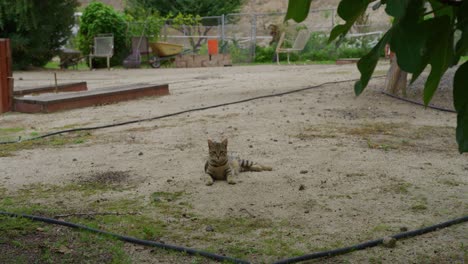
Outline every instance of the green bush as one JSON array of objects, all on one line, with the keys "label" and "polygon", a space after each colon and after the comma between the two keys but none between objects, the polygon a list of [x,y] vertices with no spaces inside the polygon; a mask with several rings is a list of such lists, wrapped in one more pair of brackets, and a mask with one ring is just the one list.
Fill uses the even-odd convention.
[{"label": "green bush", "polygon": [[[125,32],[126,32],[126,24],[124,16],[118,13],[111,7],[98,2],[91,2],[85,9],[81,18],[80,30],[78,34],[79,38],[79,50],[85,55],[90,54],[91,48],[94,43],[94,37],[100,34],[105,34],[109,33],[113,34],[114,40],[114,54],[111,60],[111,65],[120,65],[122,61],[130,52],[127,44]],[[105,63],[105,59],[97,58],[93,62],[93,67],[104,67]]]},{"label": "green bush", "polygon": [[[256,46],[255,61],[256,62],[276,62],[276,60],[274,56],[276,47],[274,46],[265,46],[267,47]],[[290,53],[290,61],[297,61],[301,59],[301,57],[296,53]],[[287,54],[283,53],[279,54],[280,58],[280,61],[284,61],[287,60]]]},{"label": "green bush", "polygon": [[76,0],[50,0],[46,1],[26,0],[19,1],[15,0],[2,0],[0,3],[0,38],[10,38],[11,42],[13,62],[13,69],[25,69],[31,66],[43,67],[53,56],[57,55],[60,49],[67,41],[71,33],[71,29],[74,23],[74,12],[78,4]]},{"label": "green bush", "polygon": [[[336,42],[328,44],[328,35],[318,32],[313,32],[302,52],[298,53],[290,53],[290,61],[298,61],[296,60],[305,61],[309,60],[312,61],[326,61],[335,60],[339,58],[359,58],[367,54],[376,42],[376,38],[372,36],[357,38],[348,38],[343,40],[337,48]],[[256,46],[256,55],[255,62],[269,62],[273,59],[274,47],[262,47]],[[280,54],[280,61],[286,60],[286,54]],[[290,46],[290,43],[286,43],[286,47]]]},{"label": "green bush", "polygon": [[234,39],[227,44],[226,43],[227,50],[230,55],[233,63],[241,63],[250,62],[249,57],[250,59],[249,52],[250,54],[249,49],[242,48],[239,43],[238,39]]},{"label": "green bush", "polygon": [[255,57],[255,62],[272,62],[275,52],[275,48],[271,46],[264,47],[258,46],[256,46]]}]

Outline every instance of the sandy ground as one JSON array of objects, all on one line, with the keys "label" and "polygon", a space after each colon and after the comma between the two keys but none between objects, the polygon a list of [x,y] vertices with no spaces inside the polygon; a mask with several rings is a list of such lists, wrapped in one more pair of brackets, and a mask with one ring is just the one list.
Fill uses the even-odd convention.
[{"label": "sandy ground", "polygon": [[[306,253],[323,247],[344,246],[400,232],[401,228],[413,229],[468,215],[468,156],[458,154],[455,138],[456,115],[428,109],[392,99],[379,93],[385,79],[372,79],[369,88],[358,98],[353,95],[353,82],[333,84],[302,92],[201,111],[153,121],[93,131],[93,139],[83,144],[62,148],[39,148],[17,152],[15,156],[0,158],[0,186],[12,191],[32,183],[65,184],[76,181],[76,175],[101,171],[130,171],[132,188],[129,192],[147,196],[156,191],[170,192],[183,191],[192,205],[192,212],[205,217],[252,217],[284,223],[282,227],[294,237],[304,236],[292,245]],[[25,127],[23,133],[55,131],[67,126],[91,126],[151,117],[193,108],[219,104],[261,95],[266,95],[333,81],[352,79],[359,77],[355,65],[306,65],[277,66],[273,65],[190,69],[67,71],[58,73],[59,82],[87,81],[90,90],[113,85],[147,82],[169,84],[171,95],[48,114],[8,113],[0,116],[0,127]],[[376,259],[386,263],[462,263],[467,260],[468,224],[462,224],[401,242],[393,249],[379,247],[321,261],[328,263],[367,263]],[[202,179],[208,139],[228,138],[230,150],[243,157],[274,167],[272,172],[242,173],[236,186],[217,181],[213,186],[205,186]],[[22,86],[53,83],[53,72],[15,72],[15,85]],[[385,74],[388,64],[378,65],[376,75]],[[250,233],[245,240],[256,239]]]}]

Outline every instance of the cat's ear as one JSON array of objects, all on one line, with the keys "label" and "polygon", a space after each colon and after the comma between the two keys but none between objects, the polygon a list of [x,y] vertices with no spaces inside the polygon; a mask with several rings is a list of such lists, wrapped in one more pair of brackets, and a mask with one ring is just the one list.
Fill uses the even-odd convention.
[{"label": "cat's ear", "polygon": [[213,141],[209,139],[208,140],[208,146],[212,146],[213,145]]},{"label": "cat's ear", "polygon": [[226,146],[227,146],[228,142],[227,138],[226,140],[225,138],[222,142],[223,145]]}]

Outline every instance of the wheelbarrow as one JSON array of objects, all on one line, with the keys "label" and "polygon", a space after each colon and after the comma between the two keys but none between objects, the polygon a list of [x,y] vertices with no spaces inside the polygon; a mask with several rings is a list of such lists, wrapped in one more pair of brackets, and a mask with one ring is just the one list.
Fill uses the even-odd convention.
[{"label": "wheelbarrow", "polygon": [[151,48],[152,52],[153,55],[151,56],[149,60],[149,64],[154,68],[158,68],[161,66],[161,62],[164,61],[173,60],[177,55],[189,53],[191,50],[189,49],[183,50],[183,45],[176,44],[164,42],[150,42],[149,44]]},{"label": "wheelbarrow", "polygon": [[76,70],[78,63],[85,57],[81,56],[81,52],[76,50],[66,48],[62,48],[59,53],[60,63],[60,68],[62,69],[66,69],[70,66],[74,66]]}]

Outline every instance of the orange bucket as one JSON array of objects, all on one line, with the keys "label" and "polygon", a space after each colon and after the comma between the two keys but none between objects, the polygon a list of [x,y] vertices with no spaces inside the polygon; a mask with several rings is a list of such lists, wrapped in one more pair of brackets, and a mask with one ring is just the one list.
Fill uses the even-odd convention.
[{"label": "orange bucket", "polygon": [[210,55],[214,55],[218,54],[218,40],[216,39],[211,39],[207,41],[208,43],[208,54]]}]

